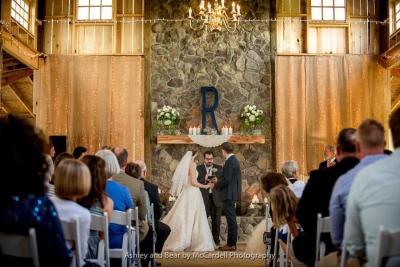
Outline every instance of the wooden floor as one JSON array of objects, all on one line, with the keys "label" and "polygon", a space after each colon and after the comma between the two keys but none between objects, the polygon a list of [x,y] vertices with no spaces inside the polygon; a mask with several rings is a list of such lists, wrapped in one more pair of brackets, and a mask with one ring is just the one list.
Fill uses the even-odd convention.
[{"label": "wooden floor", "polygon": [[247,254],[243,252],[246,245],[238,245],[238,251],[234,252],[220,252],[220,251],[201,253],[203,252],[182,252],[178,253],[170,252],[166,252],[158,256],[157,262],[162,263],[161,267],[208,267],[212,266],[219,267],[240,267],[244,266],[257,267],[261,267],[265,266],[265,259],[261,259],[266,256],[264,255]]}]

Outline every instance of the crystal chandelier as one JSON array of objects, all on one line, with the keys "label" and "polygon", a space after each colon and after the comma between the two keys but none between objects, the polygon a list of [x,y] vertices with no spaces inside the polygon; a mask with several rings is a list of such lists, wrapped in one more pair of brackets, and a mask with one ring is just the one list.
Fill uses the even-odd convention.
[{"label": "crystal chandelier", "polygon": [[[225,0],[214,0],[214,4],[212,6],[211,1],[207,3],[207,9],[206,4],[204,0],[201,0],[199,7],[199,12],[196,16],[190,7],[188,19],[189,17],[190,28],[194,30],[201,30],[205,29],[206,32],[221,31],[223,26],[230,32],[235,32],[239,24],[241,16],[241,9],[239,4],[232,2],[232,7],[229,12],[228,7],[225,7]],[[201,24],[195,27],[193,22],[196,22],[196,24]]]}]

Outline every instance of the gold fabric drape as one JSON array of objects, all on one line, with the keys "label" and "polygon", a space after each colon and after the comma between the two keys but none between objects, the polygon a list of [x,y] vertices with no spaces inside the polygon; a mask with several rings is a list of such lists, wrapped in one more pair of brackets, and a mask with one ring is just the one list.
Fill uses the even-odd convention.
[{"label": "gold fabric drape", "polygon": [[329,56],[276,56],[276,79],[275,100],[276,108],[275,119],[276,157],[278,171],[285,160],[296,160],[299,164],[301,174],[307,175],[309,171],[318,167],[318,163],[322,161],[324,147],[328,144],[335,144],[338,132],[345,127],[357,127],[365,118],[375,118],[386,126],[390,109],[390,100],[389,73],[379,65],[376,58],[372,56],[357,55]]},{"label": "gold fabric drape", "polygon": [[140,56],[82,56],[50,55],[45,60],[41,60],[39,70],[34,72],[34,89],[37,93],[38,104],[37,113],[37,126],[43,129],[47,135],[67,135],[67,148],[71,152],[75,146],[82,145],[88,148],[90,153],[94,153],[104,145],[115,146],[122,145],[128,149],[131,159],[144,159],[144,121],[143,117],[144,99],[144,59]]}]

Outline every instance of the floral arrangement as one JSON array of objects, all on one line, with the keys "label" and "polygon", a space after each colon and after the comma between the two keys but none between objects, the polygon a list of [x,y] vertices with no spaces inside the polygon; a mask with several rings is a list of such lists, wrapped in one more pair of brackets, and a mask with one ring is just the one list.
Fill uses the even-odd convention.
[{"label": "floral arrangement", "polygon": [[168,105],[164,105],[162,108],[157,110],[157,121],[158,123],[161,127],[171,129],[175,127],[179,124],[180,118],[180,114],[176,108],[172,108],[172,107]]},{"label": "floral arrangement", "polygon": [[243,123],[245,128],[255,129],[261,126],[264,120],[264,112],[260,109],[259,109],[254,105],[246,105],[243,109],[243,113],[242,111],[241,116],[242,123]]}]

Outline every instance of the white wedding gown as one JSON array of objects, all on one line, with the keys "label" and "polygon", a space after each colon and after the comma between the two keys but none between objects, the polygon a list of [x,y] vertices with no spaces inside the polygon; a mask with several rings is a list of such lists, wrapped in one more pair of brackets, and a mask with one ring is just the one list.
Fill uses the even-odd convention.
[{"label": "white wedding gown", "polygon": [[199,252],[210,251],[214,251],[215,246],[209,225],[201,192],[199,188],[191,185],[189,180],[184,186],[182,191],[178,197],[177,200],[162,222],[166,224],[171,228],[171,232],[163,247],[163,251],[172,251],[176,252],[183,251],[194,251]]}]

